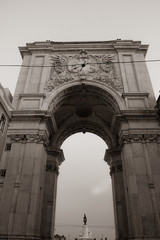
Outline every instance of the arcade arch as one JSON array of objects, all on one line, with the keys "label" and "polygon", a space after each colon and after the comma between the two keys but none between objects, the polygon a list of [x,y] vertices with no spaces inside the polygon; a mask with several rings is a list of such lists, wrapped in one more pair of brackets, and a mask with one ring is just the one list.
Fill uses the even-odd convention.
[{"label": "arcade arch", "polygon": [[114,221],[113,204],[111,184],[111,178],[109,172],[109,167],[103,160],[106,147],[106,143],[101,138],[94,134],[86,132],[86,134],[80,133],[74,134],[65,140],[61,147],[63,150],[65,157],[65,162],[60,167],[60,173],[58,178],[57,199],[55,230],[55,234],[62,234],[66,236],[70,233],[70,238],[77,238],[80,228],[75,226],[81,224],[81,218],[82,212],[88,213],[87,214],[90,226],[98,226],[90,228],[95,238],[101,238],[102,236],[110,238],[114,238],[115,234],[114,229]]},{"label": "arcade arch", "polygon": [[[47,151],[49,156],[48,165],[51,165],[51,157],[50,152],[55,151],[56,148],[59,154],[61,146],[66,139],[70,136],[76,133],[82,132],[83,133],[89,132],[95,134],[104,140],[108,147],[115,153],[113,157],[114,167],[111,162],[109,159],[109,164],[111,169],[111,173],[113,173],[113,169],[116,168],[118,173],[115,177],[113,181],[120,181],[117,191],[121,191],[121,196],[118,197],[121,199],[124,193],[124,189],[122,171],[122,166],[120,149],[118,148],[119,144],[119,138],[114,126],[116,119],[117,115],[120,115],[120,107],[122,108],[124,104],[122,98],[119,102],[120,95],[111,90],[107,91],[101,87],[93,86],[90,84],[83,84],[85,83],[73,86],[65,86],[65,90],[58,91],[57,94],[51,93],[46,100],[44,105],[48,102],[48,114],[53,117],[56,124],[55,130],[50,136],[50,145]],[[124,232],[126,218],[125,199],[122,200],[123,204],[122,208],[123,214],[123,223],[121,223]],[[55,164],[57,170],[58,168],[57,163],[53,163]],[[114,200],[116,202],[117,195]],[[53,218],[55,222],[55,214]],[[46,206],[47,202],[43,204]],[[46,185],[48,184],[46,181]],[[46,191],[46,195],[48,194]],[[56,202],[56,198],[54,201]],[[45,219],[45,215],[43,218]]]},{"label": "arcade arch", "polygon": [[108,146],[116,146],[118,139],[114,131],[113,126],[116,115],[120,114],[120,108],[124,110],[124,103],[119,94],[109,89],[104,89],[101,85],[95,84],[82,83],[77,85],[69,86],[58,90],[56,94],[54,92],[49,95],[43,105],[46,106],[48,103],[48,113],[54,116],[56,124],[56,130],[52,138],[53,138],[52,142],[53,146],[59,147],[63,142],[66,138],[74,133],[81,132],[90,132],[94,133],[102,138],[106,142]]}]

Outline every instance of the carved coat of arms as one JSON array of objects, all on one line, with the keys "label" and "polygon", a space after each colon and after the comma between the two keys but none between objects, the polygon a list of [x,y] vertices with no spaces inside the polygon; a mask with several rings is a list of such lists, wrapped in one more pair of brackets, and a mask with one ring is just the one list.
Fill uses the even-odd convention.
[{"label": "carved coat of arms", "polygon": [[92,81],[97,81],[102,82],[106,84],[112,88],[121,92],[123,91],[123,87],[121,78],[118,76],[116,63],[114,63],[116,56],[112,54],[107,54],[99,55],[101,54],[93,55],[95,54],[89,55],[86,50],[81,50],[79,54],[73,55],[51,55],[52,70],[51,71],[50,79],[46,82],[45,87],[45,91],[52,91],[54,88],[67,82],[78,80],[84,80],[86,79]]}]

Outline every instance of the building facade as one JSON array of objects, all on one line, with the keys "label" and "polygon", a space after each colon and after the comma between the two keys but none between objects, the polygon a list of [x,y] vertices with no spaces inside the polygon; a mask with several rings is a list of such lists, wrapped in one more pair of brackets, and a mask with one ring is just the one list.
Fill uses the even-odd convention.
[{"label": "building facade", "polygon": [[[11,102],[12,102],[12,97],[8,89],[4,89],[2,85],[0,83],[0,158],[1,160],[3,149],[4,149],[4,145],[6,140],[6,136],[8,127],[9,120],[11,119],[11,112],[13,109]],[[1,173],[3,167],[1,165]],[[7,146],[6,149],[7,151]]]}]

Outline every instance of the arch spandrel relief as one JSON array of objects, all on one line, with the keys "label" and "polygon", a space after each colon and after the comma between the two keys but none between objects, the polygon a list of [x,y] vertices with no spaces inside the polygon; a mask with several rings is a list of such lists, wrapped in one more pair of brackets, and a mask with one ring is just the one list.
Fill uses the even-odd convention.
[{"label": "arch spandrel relief", "polygon": [[121,94],[123,91],[123,85],[122,80],[120,76],[120,71],[118,63],[117,65],[118,60],[117,55],[113,54],[90,54],[85,50],[80,50],[79,54],[61,55],[54,54],[50,56],[50,61],[52,65],[51,71],[50,78],[46,83],[44,87],[44,92],[50,92],[55,88],[61,85],[69,82],[78,81],[86,81],[84,80],[93,81],[97,81],[100,83],[105,84],[110,88],[120,92]]}]

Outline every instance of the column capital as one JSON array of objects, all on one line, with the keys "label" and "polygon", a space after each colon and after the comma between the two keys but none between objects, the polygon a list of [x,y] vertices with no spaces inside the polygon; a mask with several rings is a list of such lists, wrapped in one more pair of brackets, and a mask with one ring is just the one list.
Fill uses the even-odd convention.
[{"label": "column capital", "polygon": [[48,172],[57,173],[55,174],[59,175],[59,164],[56,162],[51,161],[47,161],[46,166],[46,171]]},{"label": "column capital", "polygon": [[119,147],[114,147],[110,149],[107,149],[106,151],[104,159],[106,163],[107,162],[110,167],[110,175],[111,175],[116,172],[121,172],[122,170],[121,152],[121,148]]},{"label": "column capital", "polygon": [[118,156],[121,156],[121,148],[119,147],[113,147],[109,149],[106,149],[105,156],[104,157],[104,161],[108,163],[110,166],[110,162],[113,161],[113,158],[116,162],[116,159],[120,159],[122,158]]},{"label": "column capital", "polygon": [[46,150],[48,154],[48,155],[56,157],[58,161],[59,165],[65,160],[63,152],[63,150],[55,147],[56,146],[49,146],[49,148],[48,146]]}]

